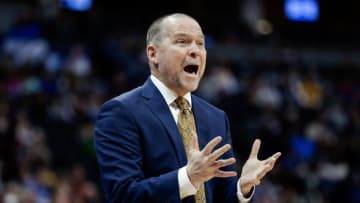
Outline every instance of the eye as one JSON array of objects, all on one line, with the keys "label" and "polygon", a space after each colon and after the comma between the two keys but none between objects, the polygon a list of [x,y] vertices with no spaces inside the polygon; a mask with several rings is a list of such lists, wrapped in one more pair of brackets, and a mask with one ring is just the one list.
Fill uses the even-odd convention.
[{"label": "eye", "polygon": [[204,44],[204,41],[198,41],[197,44],[201,46],[204,46],[205,42]]},{"label": "eye", "polygon": [[176,43],[181,44],[185,44],[186,42],[186,40],[184,39],[178,39],[177,38]]}]

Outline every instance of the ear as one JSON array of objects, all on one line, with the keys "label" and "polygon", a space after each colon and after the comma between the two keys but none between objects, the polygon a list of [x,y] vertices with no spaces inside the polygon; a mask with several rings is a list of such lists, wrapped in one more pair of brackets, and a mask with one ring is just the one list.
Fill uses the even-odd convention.
[{"label": "ear", "polygon": [[157,56],[156,47],[154,45],[150,44],[151,45],[148,45],[146,50],[148,59],[151,63],[155,64],[155,66],[156,66],[158,62],[157,60]]}]

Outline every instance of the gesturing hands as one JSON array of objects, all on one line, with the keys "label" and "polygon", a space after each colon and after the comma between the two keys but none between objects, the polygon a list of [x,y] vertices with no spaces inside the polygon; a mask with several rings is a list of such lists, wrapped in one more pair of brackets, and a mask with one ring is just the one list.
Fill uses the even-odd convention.
[{"label": "gesturing hands", "polygon": [[[231,145],[226,144],[213,151],[216,146],[221,142],[222,138],[220,136],[213,138],[200,152],[198,145],[198,139],[196,133],[193,133],[192,144],[190,147],[186,169],[190,180],[193,185],[197,186],[215,177],[223,178],[236,176],[238,172],[232,171],[223,171],[221,168],[235,163],[235,158],[219,159],[222,155],[231,149]],[[243,166],[240,181],[240,186],[242,194],[246,196],[250,192],[252,187],[259,184],[261,180],[268,172],[272,170],[277,159],[280,157],[281,153],[279,152],[264,160],[258,160],[258,154],[261,143],[259,139],[256,139],[253,144],[250,156]]]},{"label": "gesturing hands", "polygon": [[259,139],[256,139],[253,144],[252,149],[250,155],[248,159],[243,166],[241,175],[240,180],[240,185],[241,191],[243,195],[247,195],[251,190],[251,188],[255,185],[259,185],[261,180],[267,173],[273,169],[274,165],[277,160],[281,155],[280,151],[276,153],[264,160],[258,160],[258,154],[260,147],[261,143]]},{"label": "gesturing hands", "polygon": [[221,168],[235,163],[235,158],[221,159],[217,159],[232,148],[228,143],[219,148],[214,151],[213,150],[217,144],[218,145],[221,141],[223,139],[219,136],[214,138],[200,151],[198,146],[198,139],[196,133],[193,133],[192,142],[192,146],[190,147],[188,161],[186,169],[190,180],[193,185],[199,185],[215,177],[224,177],[222,178],[235,176],[238,174],[234,171],[224,171],[219,169]]}]

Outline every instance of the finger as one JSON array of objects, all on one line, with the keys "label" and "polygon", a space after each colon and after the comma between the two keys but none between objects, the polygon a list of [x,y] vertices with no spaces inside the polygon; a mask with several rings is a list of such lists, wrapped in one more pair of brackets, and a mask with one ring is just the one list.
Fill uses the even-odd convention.
[{"label": "finger", "polygon": [[237,172],[235,171],[226,171],[218,170],[215,172],[215,176],[214,177],[224,178],[237,176]]},{"label": "finger", "polygon": [[221,136],[218,136],[214,138],[204,147],[205,148],[201,151],[206,155],[208,155],[213,151],[214,147],[220,143],[222,139]]},{"label": "finger", "polygon": [[253,144],[252,147],[252,149],[250,155],[251,158],[256,158],[257,160],[259,150],[260,148],[261,143],[260,139],[256,139]]},{"label": "finger", "polygon": [[264,166],[257,176],[257,180],[259,181],[270,171],[271,171],[274,165],[266,164]]},{"label": "finger", "polygon": [[269,162],[270,167],[269,171],[273,169],[274,166],[281,154],[282,153],[276,153],[271,159]]},{"label": "finger", "polygon": [[263,178],[268,172],[272,170],[275,164],[276,160],[275,158],[271,157],[271,160],[262,167],[261,168],[261,169],[258,176],[257,176],[259,180]]},{"label": "finger", "polygon": [[230,144],[226,144],[216,150],[212,153],[210,154],[208,158],[208,162],[212,163],[216,160],[226,152],[230,150],[231,149],[231,145]]},{"label": "finger", "polygon": [[270,157],[265,160],[265,163],[273,162],[277,162],[275,161],[282,155],[280,154],[282,153],[278,152],[276,153]]},{"label": "finger", "polygon": [[220,168],[230,165],[234,164],[236,162],[235,158],[228,158],[230,159],[226,159],[216,160],[214,163],[215,167]]}]

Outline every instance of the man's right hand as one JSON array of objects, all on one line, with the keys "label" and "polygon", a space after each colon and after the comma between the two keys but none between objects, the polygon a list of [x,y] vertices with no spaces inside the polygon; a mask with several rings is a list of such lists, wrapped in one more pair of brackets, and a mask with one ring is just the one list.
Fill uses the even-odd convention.
[{"label": "man's right hand", "polygon": [[226,144],[219,148],[213,151],[215,147],[221,142],[222,138],[218,136],[213,139],[200,151],[199,148],[197,134],[193,132],[192,144],[190,148],[188,162],[186,167],[187,173],[191,182],[194,186],[198,186],[203,183],[215,177],[219,177],[223,178],[236,176],[238,172],[234,171],[224,171],[219,168],[221,168],[235,163],[236,162],[235,158],[221,159],[217,159],[232,148],[230,144]]}]

